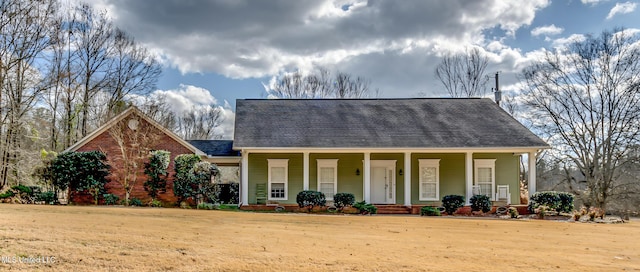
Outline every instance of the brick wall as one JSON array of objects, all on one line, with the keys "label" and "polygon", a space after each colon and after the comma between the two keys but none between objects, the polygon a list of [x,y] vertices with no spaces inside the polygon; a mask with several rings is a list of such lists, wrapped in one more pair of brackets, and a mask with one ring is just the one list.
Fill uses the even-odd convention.
[{"label": "brick wall", "polygon": [[[139,128],[150,127],[148,130],[157,135],[154,141],[150,148],[154,150],[166,150],[170,152],[170,164],[168,169],[169,175],[167,183],[167,192],[159,194],[158,199],[166,205],[170,205],[176,202],[177,200],[173,193],[174,160],[177,155],[184,154],[193,154],[191,151],[158,129],[145,122],[144,119],[140,119]],[[104,152],[107,156],[108,164],[112,167],[111,172],[114,173],[117,168],[121,167],[121,162],[118,158],[120,151],[116,142],[111,136],[108,129],[78,149],[77,151],[92,151],[96,150]],[[141,199],[143,203],[148,203],[151,199],[145,190],[143,185],[147,178],[144,172],[144,166],[141,166],[137,181],[133,188],[130,198],[136,198]],[[118,177],[112,174],[108,176],[109,181],[105,186],[107,192],[119,196],[122,201],[125,196],[125,191],[122,185],[117,181]],[[92,197],[88,194],[71,190],[70,199],[73,204],[93,204]],[[123,119],[128,121],[128,118]]]}]

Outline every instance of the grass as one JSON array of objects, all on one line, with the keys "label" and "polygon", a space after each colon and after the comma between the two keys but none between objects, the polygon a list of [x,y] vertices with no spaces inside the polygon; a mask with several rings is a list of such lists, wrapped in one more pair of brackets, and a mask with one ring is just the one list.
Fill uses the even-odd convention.
[{"label": "grass", "polygon": [[[538,271],[556,270],[569,271],[599,271],[640,270],[640,244],[636,241],[640,234],[640,222],[613,225],[572,223],[536,220],[520,221],[463,218],[400,216],[361,216],[258,213],[200,210],[113,207],[92,207],[20,205],[0,204],[0,255],[6,262],[0,262],[0,270],[91,271],[334,271]],[[53,257],[55,262],[29,264],[10,261],[14,257],[22,258]]]}]

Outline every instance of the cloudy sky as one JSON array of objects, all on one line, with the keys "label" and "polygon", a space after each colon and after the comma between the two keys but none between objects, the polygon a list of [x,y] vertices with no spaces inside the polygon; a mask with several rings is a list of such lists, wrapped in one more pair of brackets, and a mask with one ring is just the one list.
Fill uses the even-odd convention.
[{"label": "cloudy sky", "polygon": [[165,67],[157,90],[174,98],[176,108],[184,109],[193,105],[216,104],[227,108],[226,138],[231,138],[235,98],[265,98],[265,85],[276,75],[297,70],[305,72],[321,66],[333,71],[341,71],[369,79],[373,88],[379,89],[381,97],[445,97],[442,85],[434,76],[434,68],[445,53],[460,52],[469,47],[478,47],[490,58],[488,73],[501,72],[501,88],[506,91],[515,90],[518,72],[542,52],[585,34],[594,34],[617,27],[640,28],[640,16],[637,1],[593,0],[476,0],[389,1],[379,0],[271,0],[266,1],[236,0],[100,0],[95,3],[97,9],[106,9],[117,26],[125,30],[158,55]]}]

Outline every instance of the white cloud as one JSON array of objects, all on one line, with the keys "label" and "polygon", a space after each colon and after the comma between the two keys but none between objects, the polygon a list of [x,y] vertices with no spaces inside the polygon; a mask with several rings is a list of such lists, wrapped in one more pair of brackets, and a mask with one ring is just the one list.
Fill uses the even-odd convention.
[{"label": "white cloud", "polygon": [[581,0],[582,3],[586,5],[589,5],[594,6],[600,4],[600,3],[608,1],[609,0]]},{"label": "white cloud", "polygon": [[[445,1],[368,1],[358,0],[268,1],[242,1],[229,6],[228,1],[216,0],[190,2],[186,1],[151,1],[99,0],[115,14],[115,23],[160,54],[167,63],[184,73],[197,72],[212,72],[233,78],[269,77],[285,71],[310,70],[318,66],[336,66],[371,55],[386,54],[404,55],[419,52],[430,54],[434,53],[422,50],[430,47],[435,41],[465,46],[483,43],[483,32],[489,29],[500,28],[512,36],[518,28],[531,24],[537,11],[549,5],[549,0],[522,1],[518,0],[486,1],[453,0]],[[358,67],[365,71],[369,67]],[[368,73],[364,77],[373,78]]]},{"label": "white cloud", "polygon": [[211,106],[219,108],[221,113],[224,118],[220,126],[216,128],[216,133],[226,139],[232,139],[233,137],[235,114],[230,104],[225,100],[223,105],[218,105],[218,100],[213,96],[209,90],[195,86],[181,84],[178,89],[166,90],[157,90],[152,93],[151,96],[163,96],[166,101],[170,106],[172,111],[178,116],[191,109]]},{"label": "white cloud", "polygon": [[531,33],[532,36],[537,36],[544,35],[548,36],[561,34],[564,30],[563,28],[555,26],[554,24],[550,25],[549,25],[537,27],[532,30]]},{"label": "white cloud", "polygon": [[586,38],[584,35],[580,34],[573,34],[566,38],[560,38],[553,41],[552,44],[555,48],[565,47],[571,43],[584,41]]},{"label": "white cloud", "polygon": [[189,110],[194,107],[216,105],[218,101],[211,94],[209,91],[203,88],[190,85],[185,85],[181,84],[178,89],[168,90],[158,90],[153,93],[155,94],[164,96],[169,104],[173,106],[174,112],[177,114],[181,114]]},{"label": "white cloud", "polygon": [[616,3],[616,4],[610,11],[607,17],[606,18],[607,20],[612,19],[615,15],[620,14],[626,14],[635,11],[637,4],[638,3],[630,2],[626,2],[624,3]]}]

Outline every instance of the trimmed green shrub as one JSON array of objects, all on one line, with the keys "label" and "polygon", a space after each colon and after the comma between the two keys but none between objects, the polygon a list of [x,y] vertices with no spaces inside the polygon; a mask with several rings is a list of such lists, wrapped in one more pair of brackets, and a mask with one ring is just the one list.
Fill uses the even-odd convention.
[{"label": "trimmed green shrub", "polygon": [[543,191],[541,192],[537,192],[532,195],[529,201],[528,208],[529,211],[535,213],[535,211],[538,207],[543,205],[548,207],[548,209],[558,212],[562,212],[569,213],[574,210],[574,197],[571,193],[552,191]]},{"label": "trimmed green shrub", "polygon": [[23,193],[27,195],[31,195],[33,191],[30,187],[22,185],[13,185],[15,186],[11,186],[11,189],[19,193]]},{"label": "trimmed green shrub", "polygon": [[377,212],[377,206],[376,208],[373,204],[369,204],[364,201],[360,201],[362,202],[358,202],[353,205],[354,208],[358,209],[360,214],[376,214]]},{"label": "trimmed green shrub", "polygon": [[192,170],[195,164],[201,161],[200,156],[193,154],[183,154],[175,157],[174,162],[174,172],[175,170],[174,179],[174,194],[178,199],[177,203],[180,203],[194,195],[192,184],[196,183],[196,178]]},{"label": "trimmed green shrub", "polygon": [[570,193],[564,192],[558,192],[558,196],[560,197],[560,206],[557,211],[565,213],[569,213],[573,212],[574,208],[574,195]]},{"label": "trimmed green shrub", "polygon": [[491,201],[489,197],[490,196],[484,195],[475,195],[470,198],[471,207],[472,211],[481,211],[485,213],[489,212],[491,209]]},{"label": "trimmed green shrub", "polygon": [[36,197],[37,201],[41,201],[46,203],[47,204],[52,204],[56,203],[57,199],[56,198],[56,193],[52,191],[46,191],[48,192],[43,192],[39,193]]},{"label": "trimmed green shrub", "polygon": [[130,206],[143,206],[142,201],[140,199],[136,198],[132,198],[129,202]]},{"label": "trimmed green shrub", "polygon": [[334,196],[334,203],[336,207],[339,211],[342,211],[345,207],[352,206],[355,202],[355,198],[354,194],[350,193],[336,193]]},{"label": "trimmed green shrub", "polygon": [[444,207],[447,214],[452,215],[460,208],[464,206],[465,201],[464,196],[460,195],[447,195],[443,197],[442,202],[442,206]]},{"label": "trimmed green shrub", "polygon": [[168,174],[167,170],[170,162],[170,152],[163,150],[157,150],[151,152],[149,158],[149,162],[145,163],[144,173],[148,176],[148,180],[144,184],[144,188],[152,199],[155,200],[159,193],[163,193],[166,192],[166,186]]},{"label": "trimmed green shrub", "polygon": [[111,194],[103,194],[103,199],[105,200],[105,204],[108,205],[116,205],[118,202],[119,198],[117,195]]},{"label": "trimmed green shrub", "polygon": [[321,207],[326,205],[326,199],[324,193],[316,191],[309,190],[305,190],[298,193],[296,197],[296,201],[300,208],[307,207],[308,211],[312,211],[315,206]]},{"label": "trimmed green shrub", "polygon": [[423,206],[425,207],[422,207],[420,212],[421,216],[439,216],[441,215],[439,210],[435,207],[427,206]]},{"label": "trimmed green shrub", "polygon": [[66,152],[59,155],[54,159],[51,165],[51,176],[52,182],[56,189],[64,190],[71,186],[71,190],[81,191],[85,191],[92,195],[96,206],[100,196],[105,193],[104,185],[109,181],[106,178],[109,173],[110,166],[106,162],[107,159],[105,153],[98,151],[91,151],[87,152]]},{"label": "trimmed green shrub", "polygon": [[4,199],[6,198],[13,197],[15,195],[14,192],[9,190],[10,191],[3,192],[5,193],[0,194],[0,199]]}]

